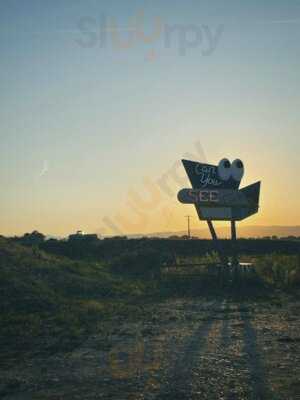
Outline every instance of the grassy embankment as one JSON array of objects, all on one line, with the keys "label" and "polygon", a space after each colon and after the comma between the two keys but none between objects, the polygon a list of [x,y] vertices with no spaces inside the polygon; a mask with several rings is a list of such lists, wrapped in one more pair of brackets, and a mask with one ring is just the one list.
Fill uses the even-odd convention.
[{"label": "grassy embankment", "polygon": [[[175,277],[165,272],[160,276],[160,270],[166,270],[163,265],[160,252],[137,253],[122,255],[110,262],[78,261],[49,254],[34,248],[25,247],[0,237],[0,332],[3,355],[20,357],[24,354],[39,351],[54,352],[71,350],[86,338],[93,332],[105,331],[105,324],[111,319],[119,316],[127,318],[139,318],[143,316],[145,303],[152,303],[161,298],[172,295],[222,295],[222,287],[218,286],[215,271],[206,268],[198,270],[198,278],[185,279],[180,276]],[[252,273],[243,280],[244,287],[256,288],[261,287],[271,292],[273,288],[297,293],[300,283],[300,256],[288,256],[272,254],[251,259],[257,264]],[[215,255],[209,255],[198,259],[198,263],[215,263]],[[195,259],[184,258],[182,263],[195,262]],[[230,294],[234,287],[230,286]]]},{"label": "grassy embankment", "polygon": [[114,315],[136,316],[142,310],[142,299],[153,291],[153,284],[111,273],[107,266],[94,262],[73,261],[66,258],[53,256],[32,248],[27,248],[10,242],[0,237],[0,330],[2,353],[12,356],[40,350],[52,352],[61,351],[67,351],[75,346],[94,330],[100,330],[102,325]]}]

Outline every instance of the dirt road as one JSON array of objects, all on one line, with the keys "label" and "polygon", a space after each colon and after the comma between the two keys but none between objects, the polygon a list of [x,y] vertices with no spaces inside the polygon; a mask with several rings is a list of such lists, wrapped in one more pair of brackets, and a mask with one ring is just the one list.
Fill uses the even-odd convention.
[{"label": "dirt road", "polygon": [[238,302],[227,300],[211,301],[196,298],[170,300],[145,308],[145,319],[130,322],[117,318],[98,333],[89,338],[83,345],[67,354],[56,354],[49,357],[38,354],[18,365],[10,363],[2,373],[2,392],[4,400],[31,399],[55,400],[84,399],[181,399],[231,399],[300,399],[300,303],[290,301],[284,304],[271,302]]}]

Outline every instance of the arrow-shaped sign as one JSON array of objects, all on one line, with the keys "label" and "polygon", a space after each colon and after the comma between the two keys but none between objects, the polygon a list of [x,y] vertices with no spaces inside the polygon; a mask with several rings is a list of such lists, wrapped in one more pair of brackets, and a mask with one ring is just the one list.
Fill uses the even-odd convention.
[{"label": "arrow-shaped sign", "polygon": [[239,190],[235,189],[181,189],[178,194],[178,199],[181,203],[188,204],[195,204],[198,214],[201,219],[226,219],[230,220],[232,219],[241,220],[257,212],[258,208],[260,188],[260,181]]}]

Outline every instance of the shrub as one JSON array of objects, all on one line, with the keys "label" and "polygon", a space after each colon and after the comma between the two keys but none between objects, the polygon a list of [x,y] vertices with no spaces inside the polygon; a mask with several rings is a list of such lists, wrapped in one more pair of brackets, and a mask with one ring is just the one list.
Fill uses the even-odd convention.
[{"label": "shrub", "polygon": [[142,251],[127,252],[120,256],[114,259],[111,264],[111,267],[114,272],[145,277],[156,278],[160,276],[161,271],[161,267],[164,262],[164,257],[159,252],[152,250],[146,250]]},{"label": "shrub", "polygon": [[287,255],[271,254],[272,255],[267,255],[260,258],[256,261],[256,270],[259,275],[268,283],[276,286],[277,287],[284,287],[299,286],[300,282],[300,255],[291,256]]}]

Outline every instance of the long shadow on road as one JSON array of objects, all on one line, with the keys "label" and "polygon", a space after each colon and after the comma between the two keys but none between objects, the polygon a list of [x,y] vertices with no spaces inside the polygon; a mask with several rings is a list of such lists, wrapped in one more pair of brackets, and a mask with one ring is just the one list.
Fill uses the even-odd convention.
[{"label": "long shadow on road", "polygon": [[244,347],[250,372],[250,377],[252,389],[252,396],[251,400],[268,400],[275,399],[267,385],[266,380],[266,376],[264,368],[263,363],[262,357],[258,347],[256,331],[255,330],[251,323],[249,314],[245,312],[241,312],[241,318],[244,323]]},{"label": "long shadow on road", "polygon": [[173,365],[170,369],[164,382],[162,383],[160,391],[156,398],[160,400],[187,400],[192,398],[192,383],[191,378],[193,369],[199,362],[199,356],[205,349],[208,335],[216,319],[213,318],[217,305],[214,305],[213,310],[207,317],[204,323],[201,324],[187,341],[181,349],[174,349],[177,353],[176,359]]}]

